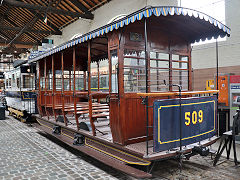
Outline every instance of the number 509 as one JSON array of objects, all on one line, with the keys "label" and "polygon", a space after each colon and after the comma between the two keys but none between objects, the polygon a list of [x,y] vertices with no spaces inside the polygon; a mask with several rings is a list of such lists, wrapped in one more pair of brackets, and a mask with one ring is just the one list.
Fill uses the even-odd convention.
[{"label": "number 509", "polygon": [[185,124],[185,125],[189,126],[191,123],[195,125],[197,122],[202,123],[203,119],[203,112],[204,111],[200,110],[198,112],[196,111],[191,112],[193,113],[189,112],[185,112],[185,121],[186,119]]}]

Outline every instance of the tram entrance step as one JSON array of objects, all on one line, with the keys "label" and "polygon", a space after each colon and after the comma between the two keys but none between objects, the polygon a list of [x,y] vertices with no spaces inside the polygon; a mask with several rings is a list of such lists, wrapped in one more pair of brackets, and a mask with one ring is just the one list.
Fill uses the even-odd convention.
[{"label": "tram entrance step", "polygon": [[[109,155],[102,154],[104,153],[100,151],[86,145],[86,144],[83,146],[77,146],[73,145],[73,143],[72,139],[69,138],[62,135],[60,135],[52,134],[52,130],[44,126],[42,126],[37,123],[35,123],[34,126],[40,129],[41,129],[50,135],[64,142],[70,146],[82,152],[87,154],[92,157],[108,165],[125,173],[137,178],[148,178],[152,177],[152,175],[139,169],[137,169],[133,167],[127,165],[126,163],[114,158]],[[94,145],[93,142],[90,142],[91,140],[87,138],[86,137],[86,141],[89,145],[93,146]]]},{"label": "tram entrance step", "polygon": [[145,160],[141,158],[128,153],[110,146],[97,141],[89,138],[86,138],[85,143],[85,145],[102,153],[106,155],[116,159],[116,160],[120,160],[122,162],[126,164],[138,165],[145,166],[150,165],[150,162]]}]

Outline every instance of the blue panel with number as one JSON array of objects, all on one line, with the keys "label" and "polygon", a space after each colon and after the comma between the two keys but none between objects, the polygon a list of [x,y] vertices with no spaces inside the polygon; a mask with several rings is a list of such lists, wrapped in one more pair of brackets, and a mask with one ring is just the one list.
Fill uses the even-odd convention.
[{"label": "blue panel with number", "polygon": [[24,101],[33,100],[36,98],[36,93],[31,91],[24,91],[20,92],[22,93],[21,99]]},{"label": "blue panel with number", "polygon": [[[217,101],[215,96],[208,97],[186,98],[181,99],[181,105],[182,139],[182,145],[186,145],[198,142],[205,139],[212,137],[216,134],[216,105]],[[180,104],[179,99],[170,99],[168,100],[158,100],[154,102],[154,134],[153,138],[154,144],[154,152],[157,152],[172,149],[179,147],[180,143]]]}]

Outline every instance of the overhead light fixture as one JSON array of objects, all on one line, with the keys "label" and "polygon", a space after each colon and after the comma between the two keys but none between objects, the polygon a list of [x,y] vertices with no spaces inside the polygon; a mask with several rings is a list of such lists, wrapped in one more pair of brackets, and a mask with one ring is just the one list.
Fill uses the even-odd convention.
[{"label": "overhead light fixture", "polygon": [[15,53],[17,53],[16,49],[14,52]]},{"label": "overhead light fixture", "polygon": [[47,23],[47,14],[44,18],[44,20],[43,20],[46,25]]}]

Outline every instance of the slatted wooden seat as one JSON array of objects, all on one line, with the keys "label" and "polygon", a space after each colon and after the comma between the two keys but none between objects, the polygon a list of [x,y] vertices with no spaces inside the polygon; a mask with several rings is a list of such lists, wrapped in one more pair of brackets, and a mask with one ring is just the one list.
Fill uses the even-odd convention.
[{"label": "slatted wooden seat", "polygon": [[[109,109],[98,109],[96,110],[92,110],[92,113],[96,113],[109,112]],[[77,113],[78,115],[85,114],[89,113],[89,110],[84,110],[86,111],[77,111]]]},{"label": "slatted wooden seat", "polygon": [[110,113],[100,113],[98,114],[93,114],[92,117],[94,119],[100,118],[104,118],[110,115],[108,114]]},{"label": "slatted wooden seat", "polygon": [[[108,106],[93,106],[92,108],[93,110],[100,109],[107,109],[110,107]],[[89,107],[82,107],[80,108],[76,108],[77,111],[89,110]],[[74,108],[66,108],[68,109],[64,109],[64,112],[74,112]]]},{"label": "slatted wooden seat", "polygon": [[[88,107],[89,106],[88,102],[84,103],[79,103],[75,106],[78,108]],[[64,105],[64,109],[73,109],[74,111],[74,104],[66,104],[68,105]],[[93,103],[92,106],[94,107],[103,106],[107,106],[108,104]],[[55,108],[53,108],[57,110],[58,109],[62,109],[62,105],[55,105]]]}]

